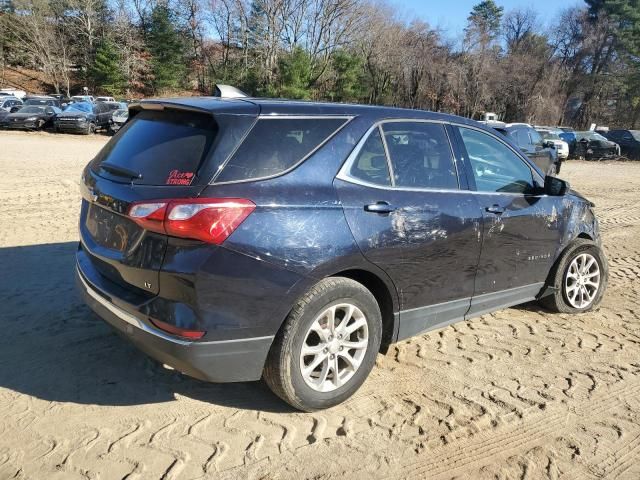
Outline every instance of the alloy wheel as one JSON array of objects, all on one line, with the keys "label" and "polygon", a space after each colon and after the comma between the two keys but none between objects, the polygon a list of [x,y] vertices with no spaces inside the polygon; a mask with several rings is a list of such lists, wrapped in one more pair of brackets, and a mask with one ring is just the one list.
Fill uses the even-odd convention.
[{"label": "alloy wheel", "polygon": [[565,295],[570,305],[575,308],[580,309],[588,307],[595,299],[600,287],[601,274],[599,265],[594,256],[588,253],[582,253],[574,258],[571,262],[567,270],[564,283]]},{"label": "alloy wheel", "polygon": [[365,357],[369,339],[368,323],[362,311],[355,305],[348,303],[340,303],[327,308],[315,318],[305,335],[300,354],[300,367],[305,383],[314,390],[321,392],[329,392],[337,389],[347,383],[353,376],[361,365]]}]

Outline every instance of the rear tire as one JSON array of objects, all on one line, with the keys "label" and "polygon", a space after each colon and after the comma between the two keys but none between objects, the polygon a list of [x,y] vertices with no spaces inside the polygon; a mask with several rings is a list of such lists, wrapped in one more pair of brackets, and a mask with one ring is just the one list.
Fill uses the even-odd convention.
[{"label": "rear tire", "polygon": [[593,310],[599,305],[605,292],[608,280],[608,265],[601,248],[591,241],[584,239],[578,239],[563,253],[549,275],[548,287],[552,287],[552,293],[540,299],[540,304],[551,311],[562,313],[580,313]]},{"label": "rear tire", "polygon": [[379,305],[370,291],[356,281],[341,277],[330,277],[322,280],[309,290],[294,306],[277,335],[266,361],[263,378],[273,392],[296,409],[309,412],[331,407],[342,402],[354,394],[362,384],[373,367],[381,343],[382,323]]}]

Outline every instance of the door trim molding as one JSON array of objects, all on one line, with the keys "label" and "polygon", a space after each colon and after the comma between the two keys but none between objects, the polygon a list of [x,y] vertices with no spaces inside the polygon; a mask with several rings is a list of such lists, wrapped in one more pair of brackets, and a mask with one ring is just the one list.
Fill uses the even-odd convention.
[{"label": "door trim molding", "polygon": [[540,282],[532,284],[455,300],[428,306],[415,308],[401,311],[395,314],[399,327],[396,342],[456,323],[463,320],[468,320],[492,312],[530,301],[535,300],[543,289],[545,282]]}]

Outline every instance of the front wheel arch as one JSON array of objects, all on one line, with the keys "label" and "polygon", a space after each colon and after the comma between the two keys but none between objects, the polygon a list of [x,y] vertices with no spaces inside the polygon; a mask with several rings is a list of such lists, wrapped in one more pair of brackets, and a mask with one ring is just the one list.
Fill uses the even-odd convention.
[{"label": "front wheel arch", "polygon": [[590,248],[595,249],[602,264],[602,288],[599,294],[599,298],[590,306],[585,311],[595,308],[600,303],[608,282],[608,262],[600,245],[591,239],[583,236],[578,236],[564,248],[557,258],[549,272],[542,291],[537,298],[540,303],[546,308],[564,313],[571,313],[570,309],[566,309],[560,305],[558,293],[563,294],[558,285],[559,273],[561,267],[564,271],[565,260],[575,252],[581,249]]}]

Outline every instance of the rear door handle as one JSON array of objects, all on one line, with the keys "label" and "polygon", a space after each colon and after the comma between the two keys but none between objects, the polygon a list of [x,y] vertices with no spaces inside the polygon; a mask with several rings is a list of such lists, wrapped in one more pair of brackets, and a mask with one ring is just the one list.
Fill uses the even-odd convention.
[{"label": "rear door handle", "polygon": [[493,205],[485,208],[485,209],[487,212],[492,213],[497,215],[501,215],[505,210],[504,208],[496,204]]},{"label": "rear door handle", "polygon": [[381,214],[387,214],[393,212],[395,209],[395,207],[391,206],[388,202],[382,201],[375,202],[377,203],[369,204],[364,206],[364,211]]}]

